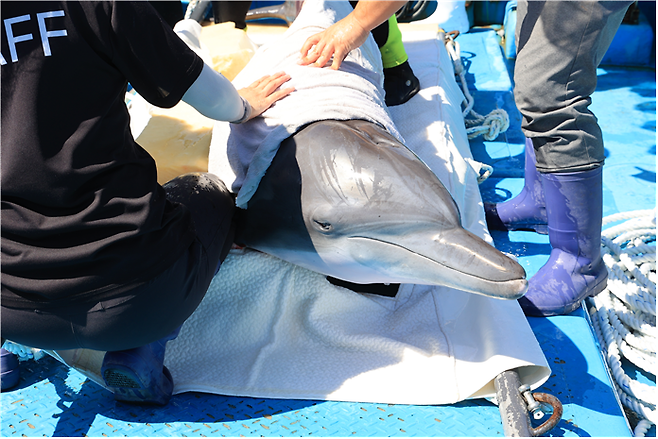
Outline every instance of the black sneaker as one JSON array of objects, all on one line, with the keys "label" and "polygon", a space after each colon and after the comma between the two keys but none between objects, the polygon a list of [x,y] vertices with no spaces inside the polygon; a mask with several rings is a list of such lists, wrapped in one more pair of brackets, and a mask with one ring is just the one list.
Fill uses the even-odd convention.
[{"label": "black sneaker", "polygon": [[420,91],[420,82],[414,74],[408,62],[406,60],[402,65],[390,68],[383,69],[384,77],[385,103],[389,107],[403,104]]}]

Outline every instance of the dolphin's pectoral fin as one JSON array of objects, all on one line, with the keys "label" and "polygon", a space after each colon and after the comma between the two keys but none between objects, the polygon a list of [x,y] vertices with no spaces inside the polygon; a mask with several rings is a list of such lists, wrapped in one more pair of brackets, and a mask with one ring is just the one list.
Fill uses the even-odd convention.
[{"label": "dolphin's pectoral fin", "polygon": [[358,293],[366,293],[389,297],[395,297],[399,291],[400,284],[396,283],[389,284],[379,283],[371,283],[361,284],[347,281],[333,277],[327,275],[327,279],[331,284],[345,288]]}]

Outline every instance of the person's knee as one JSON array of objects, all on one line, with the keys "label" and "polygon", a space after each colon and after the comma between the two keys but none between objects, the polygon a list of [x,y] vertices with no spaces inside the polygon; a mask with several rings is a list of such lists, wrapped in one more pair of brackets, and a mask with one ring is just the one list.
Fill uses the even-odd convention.
[{"label": "person's knee", "polygon": [[172,201],[179,202],[204,193],[216,193],[218,197],[228,199],[232,197],[230,192],[222,180],[217,176],[210,173],[195,172],[181,175],[171,180],[163,185],[168,198]]},{"label": "person's knee", "polygon": [[225,256],[223,249],[226,242],[232,241],[234,230],[232,226],[233,219],[236,209],[234,196],[219,177],[210,173],[188,173],[175,178],[163,185],[165,191],[169,200],[186,206],[191,214],[196,234],[206,250],[213,254],[217,251]]}]

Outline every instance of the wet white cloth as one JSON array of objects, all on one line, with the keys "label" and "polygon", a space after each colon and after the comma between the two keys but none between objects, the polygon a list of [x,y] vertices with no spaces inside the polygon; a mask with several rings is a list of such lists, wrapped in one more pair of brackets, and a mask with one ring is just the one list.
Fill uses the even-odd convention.
[{"label": "wet white cloth", "polygon": [[421,91],[404,105],[389,107],[394,123],[405,140],[405,144],[428,165],[448,190],[460,209],[462,226],[486,241],[492,243],[485,220],[483,204],[477,182],[479,175],[480,164],[473,160],[462,113],[462,103],[465,99],[460,87],[455,80],[453,65],[442,39],[442,33],[438,37],[434,26],[420,26],[418,31],[406,30],[402,37],[410,64],[421,85]]},{"label": "wet white cloth", "polygon": [[[444,404],[477,397],[494,396],[493,379],[502,371],[518,368],[522,382],[536,388],[548,378],[550,370],[542,352],[517,302],[492,299],[442,287],[403,284],[396,298],[360,294],[332,285],[321,275],[258,252],[246,250],[231,252],[198,309],[184,325],[178,338],[169,342],[165,362],[174,377],[176,393],[194,391],[256,397],[420,404]],[[451,62],[435,30],[406,32],[403,37],[412,67],[421,82],[422,91],[407,103],[389,110],[407,145],[419,155],[439,177],[454,197],[461,211],[464,227],[484,239],[490,240],[485,224],[476,171],[469,164],[471,157],[460,107],[463,96],[454,79]],[[229,183],[235,176],[226,155],[222,166],[218,166],[219,137],[213,137],[210,170]],[[217,127],[212,135],[220,136]]]},{"label": "wet white cloth", "polygon": [[548,377],[549,370],[524,316],[516,304],[448,289],[417,285],[403,285],[395,298],[356,293],[330,284],[324,276],[258,252],[246,250],[231,252],[201,305],[183,327],[178,338],[168,343],[165,363],[173,375],[176,393],[191,391],[257,397],[307,399],[414,404],[444,404],[480,396],[494,396],[491,380],[502,371],[518,367],[522,381],[535,387]]},{"label": "wet white cloth", "polygon": [[298,65],[299,52],[305,40],[346,16],[352,9],[347,1],[328,2],[312,1],[305,4],[300,14],[283,36],[260,47],[250,62],[232,82],[238,89],[247,86],[264,75],[284,71],[292,77],[285,86],[295,86],[295,91],[265,112],[262,116],[240,125],[218,122],[213,129],[209,158],[209,171],[221,176],[228,187],[238,194],[236,202],[239,207],[246,207],[248,201],[256,190],[260,180],[269,166],[281,142],[309,123],[321,120],[333,119],[338,120],[362,119],[380,124],[402,141],[383,101],[381,54],[372,36],[363,45],[349,54],[338,71],[332,69]]}]

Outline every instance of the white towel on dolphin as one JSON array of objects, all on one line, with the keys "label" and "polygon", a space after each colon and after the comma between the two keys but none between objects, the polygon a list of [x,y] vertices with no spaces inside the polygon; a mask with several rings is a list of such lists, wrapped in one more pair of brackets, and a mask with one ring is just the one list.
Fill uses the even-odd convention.
[{"label": "white towel on dolphin", "polygon": [[320,120],[334,119],[339,120],[362,119],[380,124],[401,141],[403,141],[391,119],[383,100],[381,54],[372,36],[358,49],[350,52],[339,71],[297,65],[299,51],[306,38],[322,30],[349,13],[351,6],[346,2],[334,2],[312,1],[304,5],[300,14],[282,38],[271,44],[262,45],[248,65],[232,82],[238,88],[245,87],[268,72],[285,71],[293,78],[285,86],[294,86],[296,91],[277,103],[260,117],[241,125],[217,123],[213,130],[208,170],[223,177],[225,182],[238,196],[236,202],[239,207],[245,207],[272,160],[281,142],[307,124]]},{"label": "white towel on dolphin", "polygon": [[[231,252],[196,313],[186,322],[178,338],[168,344],[166,363],[175,378],[175,393],[193,391],[259,397],[382,402],[386,403],[441,404],[494,394],[492,379],[502,371],[519,368],[522,381],[535,389],[549,377],[550,369],[517,303],[492,299],[442,287],[403,285],[395,298],[359,294],[331,285],[323,276],[255,251]],[[466,160],[471,158],[460,106],[463,96],[456,84],[447,52],[436,40],[436,32],[414,32],[404,37],[411,63],[424,89],[406,104],[390,110],[408,146],[430,166],[452,194],[460,208],[464,228],[489,241],[476,179],[476,173]],[[298,127],[312,120],[317,108],[310,108],[305,122],[294,120],[279,131],[265,118],[253,136],[246,134],[249,143],[260,137],[263,145],[251,142],[245,151],[225,153],[226,141],[231,142],[228,124],[217,124],[213,133],[209,169],[234,187],[245,189],[245,180],[263,173],[279,145],[268,143],[274,138],[285,138]],[[281,39],[267,45],[245,69],[245,79],[282,69],[281,63],[262,71],[258,57],[281,51],[290,54],[297,51],[305,37],[306,22],[315,18],[302,15]],[[376,121],[391,130],[381,98],[373,98],[379,107],[375,112],[355,117]],[[252,176],[243,171],[248,155],[265,152]],[[332,6],[338,20],[351,10],[346,2]],[[284,117],[284,100],[268,111]],[[361,53],[373,55],[370,39]],[[362,55],[353,55],[364,67],[367,63]],[[255,186],[242,193],[244,203]],[[294,41],[295,47],[289,48],[282,43]],[[316,119],[343,118],[332,115]],[[306,3],[319,7],[320,1]],[[379,70],[375,59],[369,63]]]}]

